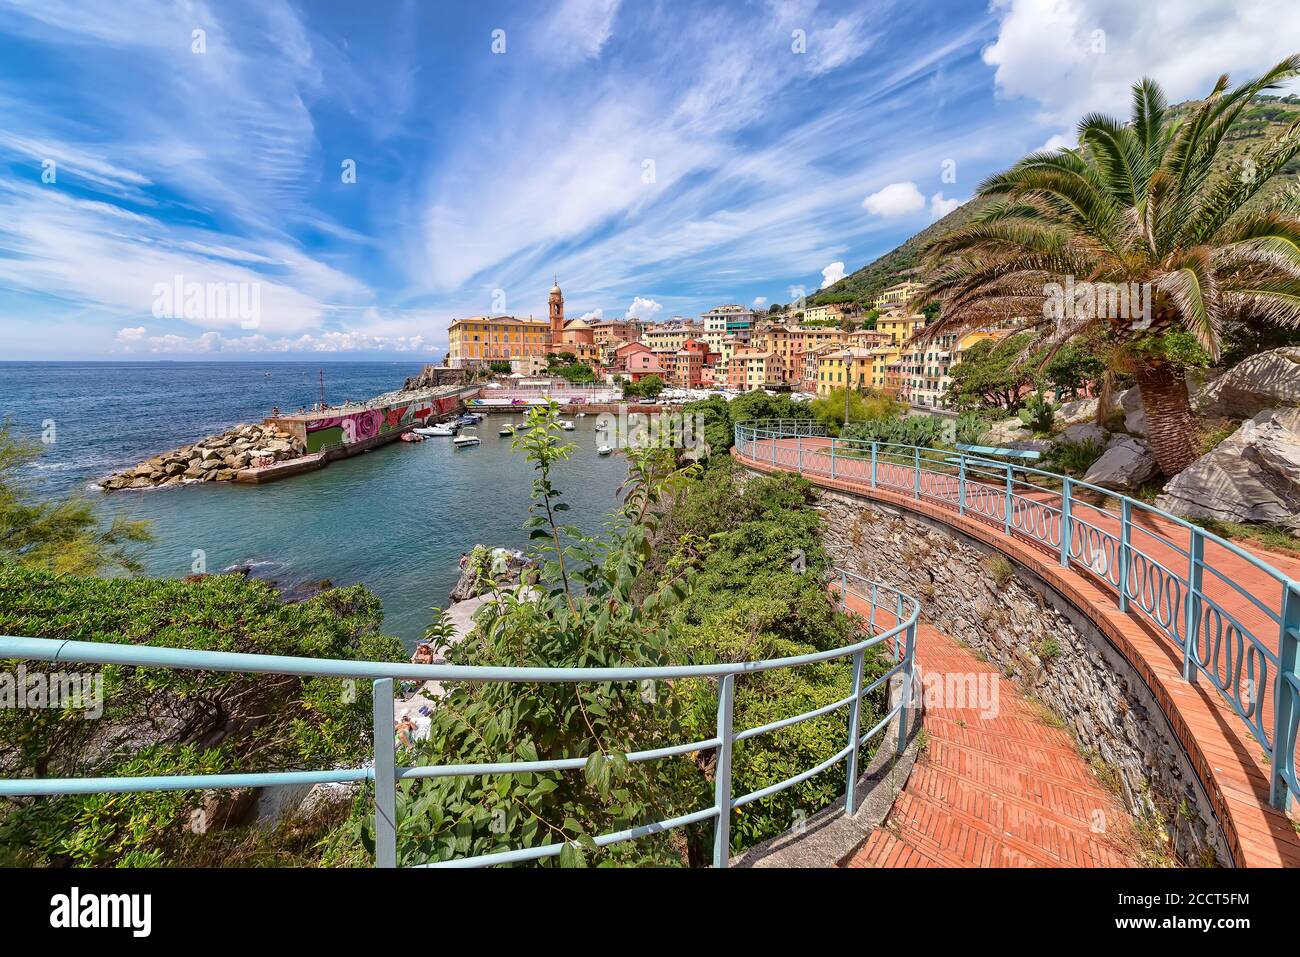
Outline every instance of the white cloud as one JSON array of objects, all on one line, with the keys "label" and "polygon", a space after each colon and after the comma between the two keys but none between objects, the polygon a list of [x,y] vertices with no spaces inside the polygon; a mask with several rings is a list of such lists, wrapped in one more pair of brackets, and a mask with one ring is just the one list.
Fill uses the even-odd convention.
[{"label": "white cloud", "polygon": [[1023,97],[1039,102],[1044,122],[1074,123],[1087,111],[1128,115],[1130,86],[1143,76],[1152,76],[1164,85],[1171,102],[1205,96],[1220,73],[1229,72],[1237,82],[1262,72],[1300,48],[1300,17],[1288,15],[1276,0],[1099,0],[994,0],[993,13],[1000,20],[997,40],[983,51],[984,62],[996,68],[995,83],[1000,96]]},{"label": "white cloud", "polygon": [[642,321],[647,321],[662,310],[664,306],[652,299],[636,296],[626,312],[626,319],[634,319]]},{"label": "white cloud", "polygon": [[822,270],[823,281],[820,288],[825,288],[843,279],[845,275],[845,264],[841,260],[830,264]]},{"label": "white cloud", "polygon": [[597,322],[603,320],[603,308],[597,308],[581,315],[581,319],[590,322]]},{"label": "white cloud", "polygon": [[539,31],[538,46],[545,56],[584,60],[597,59],[613,32],[613,24],[622,0],[562,0],[543,22]]},{"label": "white cloud", "polygon": [[116,336],[116,340],[120,343],[130,343],[137,342],[143,339],[147,331],[145,327],[140,326],[138,327],[125,327],[119,330]]},{"label": "white cloud", "polygon": [[1060,133],[1052,136],[1040,146],[1036,152],[1052,152],[1061,150],[1074,148],[1077,144],[1076,138],[1067,133]]},{"label": "white cloud", "polygon": [[861,206],[877,216],[888,218],[914,213],[924,208],[926,201],[914,181],[891,183],[878,191],[867,196]]},{"label": "white cloud", "polygon": [[937,192],[931,196],[930,201],[931,217],[937,220],[949,214],[963,204],[965,200],[954,198],[945,198],[942,192]]},{"label": "white cloud", "polygon": [[762,296],[756,296],[751,305],[755,308],[761,308],[767,305],[768,301],[766,297]]}]

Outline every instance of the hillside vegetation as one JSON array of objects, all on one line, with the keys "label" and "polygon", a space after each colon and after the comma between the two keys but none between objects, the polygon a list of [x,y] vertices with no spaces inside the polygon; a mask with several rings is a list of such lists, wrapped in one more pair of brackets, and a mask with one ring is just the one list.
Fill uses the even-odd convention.
[{"label": "hillside vegetation", "polygon": [[[925,248],[934,240],[966,224],[986,205],[985,201],[975,200],[965,204],[913,236],[901,245],[808,299],[809,304],[852,303],[865,307],[886,287],[917,275]],[[1244,111],[1225,138],[1223,149],[1224,163],[1227,167],[1237,165],[1266,138],[1275,134],[1300,116],[1300,96],[1283,97],[1259,96],[1250,108]],[[1265,185],[1253,202],[1253,206],[1268,205],[1300,176],[1300,157],[1288,163],[1281,174]],[[1171,122],[1178,122],[1190,114],[1202,101],[1186,101],[1170,109]]]}]

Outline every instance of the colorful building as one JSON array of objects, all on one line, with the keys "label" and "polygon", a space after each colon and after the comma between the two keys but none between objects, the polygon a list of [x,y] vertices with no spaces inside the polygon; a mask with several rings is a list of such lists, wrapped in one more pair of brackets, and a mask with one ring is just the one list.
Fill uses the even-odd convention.
[{"label": "colorful building", "polygon": [[886,309],[903,307],[918,293],[924,288],[923,284],[911,281],[906,281],[889,287],[873,299],[872,307],[876,309]]},{"label": "colorful building", "polygon": [[845,348],[823,354],[818,361],[816,391],[818,395],[825,395],[836,389],[848,388],[859,389],[871,388],[871,379],[873,374],[874,350],[858,348]]}]

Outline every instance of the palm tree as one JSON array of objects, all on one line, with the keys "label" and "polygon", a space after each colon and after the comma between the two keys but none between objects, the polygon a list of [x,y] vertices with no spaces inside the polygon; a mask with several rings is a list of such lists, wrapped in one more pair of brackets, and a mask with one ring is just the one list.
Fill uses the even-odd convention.
[{"label": "palm tree", "polygon": [[[977,194],[995,201],[969,224],[937,240],[926,253],[931,279],[913,302],[942,301],[942,314],[917,335],[918,342],[999,320],[1018,319],[1036,333],[1025,354],[1050,357],[1073,336],[1098,330],[1112,365],[1134,376],[1147,416],[1153,450],[1163,473],[1173,475],[1197,458],[1196,434],[1182,368],[1193,340],[1216,362],[1226,324],[1237,322],[1300,326],[1300,195],[1293,191],[1268,210],[1250,201],[1300,150],[1300,119],[1230,169],[1222,151],[1226,132],[1255,96],[1300,74],[1300,56],[1289,57],[1259,78],[1228,91],[1228,76],[1220,77],[1209,97],[1180,122],[1166,122],[1167,100],[1158,84],[1147,78],[1134,85],[1132,118],[1128,124],[1099,114],[1086,116],[1079,125],[1080,148],[1035,153],[981,184]],[[1068,276],[1071,283],[1109,284],[1149,295],[1149,319],[1104,308],[1054,309],[1045,304]]]}]

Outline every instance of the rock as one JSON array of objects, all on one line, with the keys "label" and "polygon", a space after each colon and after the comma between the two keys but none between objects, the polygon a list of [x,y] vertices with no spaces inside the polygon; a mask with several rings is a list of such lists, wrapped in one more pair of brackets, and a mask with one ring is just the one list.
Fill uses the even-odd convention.
[{"label": "rock", "polygon": [[1131,438],[1125,438],[1112,444],[1089,469],[1081,481],[1125,493],[1136,491],[1144,483],[1159,474],[1159,467],[1154,456],[1144,442]]},{"label": "rock", "polygon": [[1250,418],[1265,410],[1300,406],[1300,347],[1292,346],[1261,352],[1249,357],[1211,382],[1194,400],[1197,411],[1205,415],[1216,415],[1237,419]]},{"label": "rock", "polygon": [[1005,448],[1024,451],[1035,451],[1043,453],[1049,450],[1052,444],[1051,440],[1027,438],[1028,439],[1017,439],[1002,444]]},{"label": "rock", "polygon": [[[486,549],[486,546],[478,545],[469,553],[471,555],[480,550],[486,550],[491,552],[492,579],[499,588],[511,588],[520,584],[524,577],[525,571],[534,565],[533,561],[525,557],[518,556],[512,551],[500,548]],[[455,602],[466,601],[490,591],[490,583],[478,582],[475,566],[471,562],[461,572],[460,578],[450,594],[450,601]]]},{"label": "rock", "polygon": [[253,788],[240,788],[226,791],[204,791],[202,797],[202,805],[191,813],[190,829],[196,833],[202,834],[239,825],[253,806],[256,794]]},{"label": "rock", "polygon": [[1149,433],[1146,414],[1143,406],[1138,388],[1134,387],[1121,393],[1118,397],[1118,404],[1124,413],[1124,428],[1129,434],[1146,438]]},{"label": "rock", "polygon": [[1295,534],[1300,534],[1300,407],[1260,412],[1243,424],[1237,432],[1172,479],[1156,502],[1156,506],[1181,517],[1237,522],[1256,522],[1280,525]]},{"label": "rock", "polygon": [[327,821],[340,820],[348,814],[360,785],[353,783],[330,782],[314,785],[302,800],[291,816],[298,821]]},{"label": "rock", "polygon": [[1085,421],[1070,425],[1057,436],[1057,440],[1079,443],[1091,440],[1102,446],[1106,445],[1109,433],[1103,428],[1093,422]]},{"label": "rock", "polygon": [[1095,419],[1099,400],[1095,397],[1063,402],[1055,413],[1055,417],[1067,424],[1090,422]]},{"label": "rock", "polygon": [[1003,445],[1009,442],[1028,440],[1032,439],[1032,432],[1024,428],[1021,420],[1017,417],[992,424],[989,428],[988,433],[990,444],[997,445]]}]

